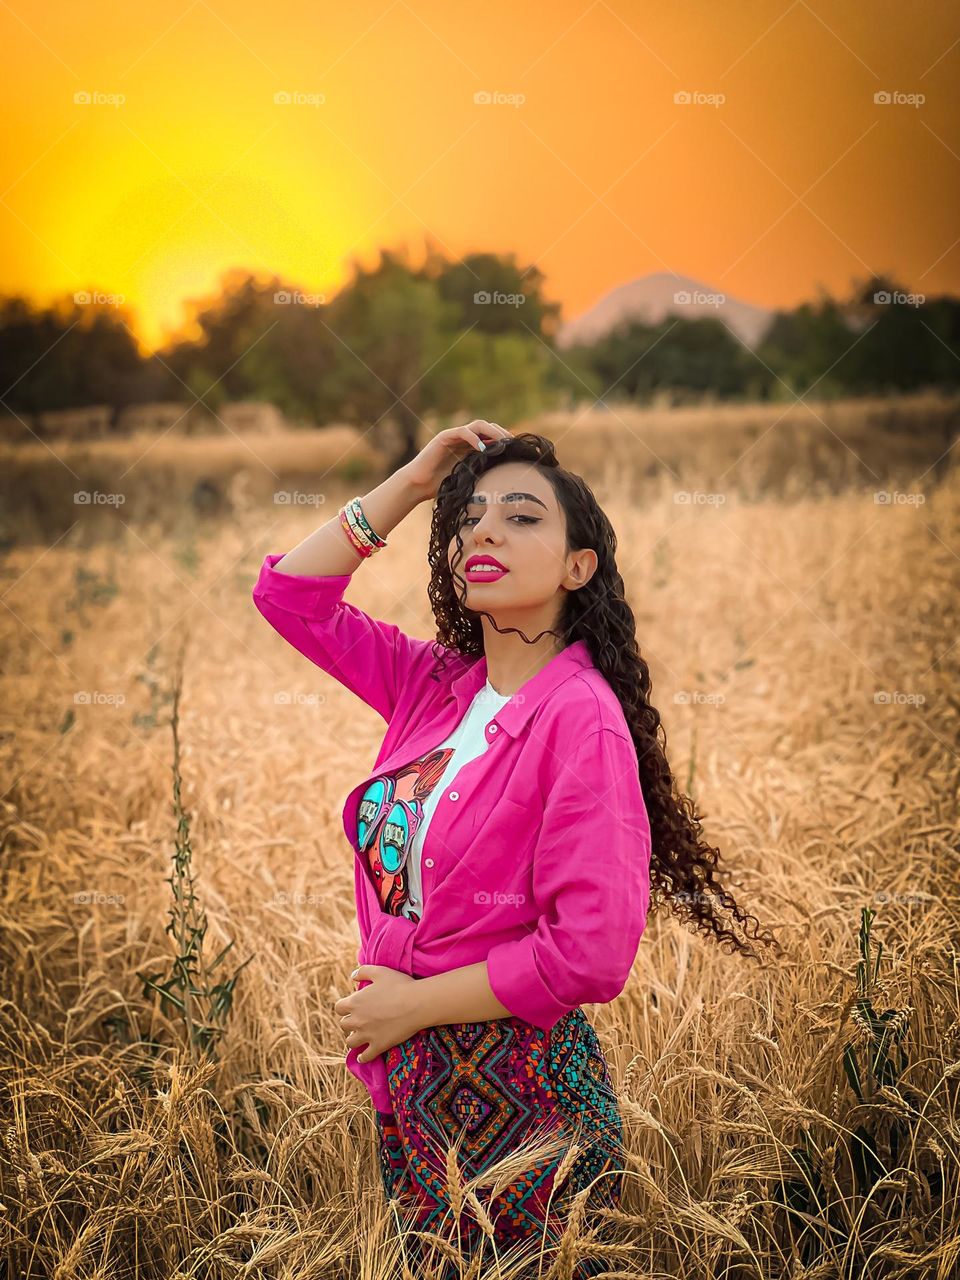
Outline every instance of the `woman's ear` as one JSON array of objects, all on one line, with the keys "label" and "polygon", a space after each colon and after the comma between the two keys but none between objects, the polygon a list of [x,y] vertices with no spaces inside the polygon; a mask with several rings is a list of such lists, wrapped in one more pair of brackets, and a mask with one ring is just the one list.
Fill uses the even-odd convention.
[{"label": "woman's ear", "polygon": [[595,572],[598,565],[598,557],[594,549],[586,548],[571,555],[567,576],[562,585],[572,590],[578,589],[587,583]]}]

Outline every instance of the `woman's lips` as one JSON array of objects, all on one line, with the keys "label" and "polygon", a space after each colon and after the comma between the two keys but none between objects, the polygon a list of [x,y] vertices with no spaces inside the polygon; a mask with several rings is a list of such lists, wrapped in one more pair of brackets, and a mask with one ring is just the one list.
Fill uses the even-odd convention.
[{"label": "woman's lips", "polygon": [[506,575],[510,571],[506,570],[497,569],[493,567],[483,568],[475,566],[464,571],[464,577],[469,583],[488,582],[496,581]]}]

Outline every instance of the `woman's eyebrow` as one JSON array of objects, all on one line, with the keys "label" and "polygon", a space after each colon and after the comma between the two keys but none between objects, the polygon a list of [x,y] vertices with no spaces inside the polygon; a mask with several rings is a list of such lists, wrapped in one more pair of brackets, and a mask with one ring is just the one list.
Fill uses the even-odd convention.
[{"label": "woman's eyebrow", "polygon": [[[547,510],[546,504],[540,499],[533,494],[521,492],[512,492],[504,495],[503,501],[517,501],[528,500],[536,503]],[[481,494],[474,494],[466,505],[487,505],[485,496]]]}]

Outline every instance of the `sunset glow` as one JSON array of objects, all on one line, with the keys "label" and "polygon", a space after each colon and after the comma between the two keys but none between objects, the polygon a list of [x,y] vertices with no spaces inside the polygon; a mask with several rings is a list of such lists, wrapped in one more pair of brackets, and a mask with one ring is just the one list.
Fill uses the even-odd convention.
[{"label": "sunset glow", "polygon": [[452,258],[474,251],[515,253],[521,265],[538,264],[568,320],[624,281],[672,270],[761,306],[793,305],[822,286],[843,294],[853,279],[887,271],[926,295],[960,290],[956,220],[960,165],[953,91],[960,54],[948,7],[844,4],[816,9],[807,4],[640,6],[605,0],[452,8],[432,0],[340,6],[185,3],[184,7],[47,4],[41,11],[13,0],[3,11],[8,72],[2,87],[6,120],[0,223],[5,248],[0,288],[42,301],[83,288],[123,295],[134,310],[139,335],[152,346],[185,322],[185,300],[211,293],[229,268],[276,274],[301,289],[332,294],[349,276],[351,259],[369,262],[380,248],[406,244],[418,260],[427,241]]}]

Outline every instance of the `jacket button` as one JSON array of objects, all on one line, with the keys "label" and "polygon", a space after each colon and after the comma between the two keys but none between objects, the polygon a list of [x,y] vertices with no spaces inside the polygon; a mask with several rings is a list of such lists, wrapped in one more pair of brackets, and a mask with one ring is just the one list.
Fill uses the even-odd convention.
[{"label": "jacket button", "polygon": [[488,727],[488,733],[493,734],[497,732],[498,727],[495,723],[491,723]]},{"label": "jacket button", "polygon": [[427,858],[423,861],[426,867],[432,867],[434,864],[434,860],[431,858]]},{"label": "jacket button", "polygon": [[459,791],[453,790],[448,793],[448,798],[453,801],[459,800]]}]

